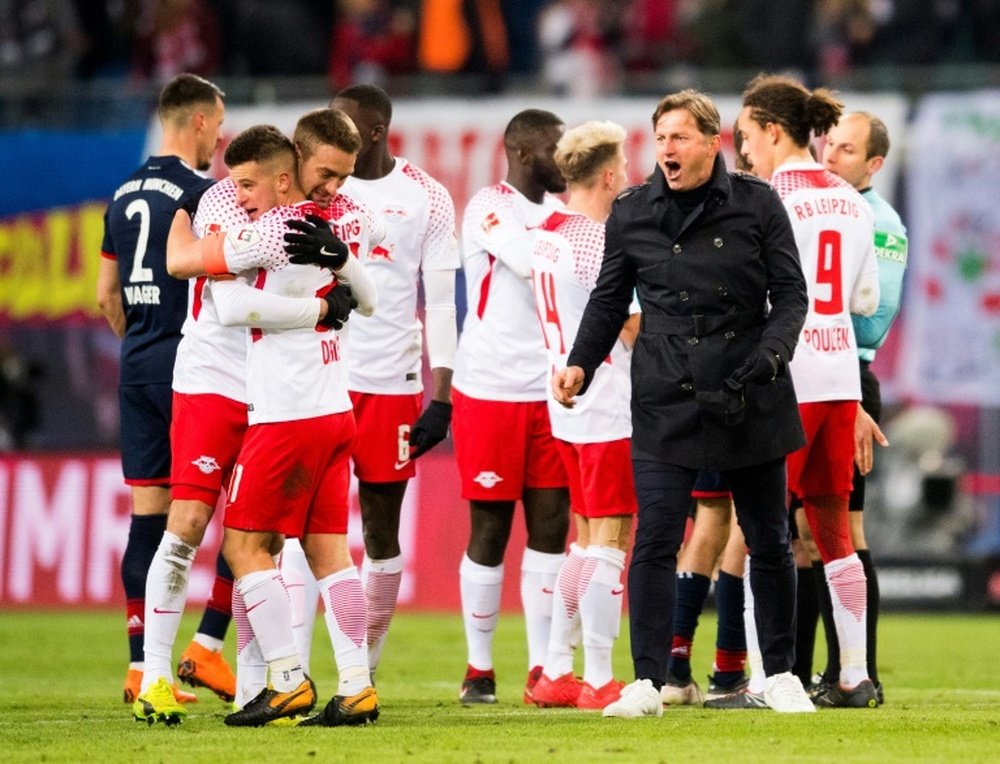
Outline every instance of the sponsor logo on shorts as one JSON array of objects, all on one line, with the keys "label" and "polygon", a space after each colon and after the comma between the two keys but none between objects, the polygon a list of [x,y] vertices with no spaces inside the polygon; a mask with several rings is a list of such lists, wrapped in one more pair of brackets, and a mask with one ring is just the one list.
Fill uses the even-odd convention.
[{"label": "sponsor logo on shorts", "polygon": [[208,475],[212,474],[215,471],[222,469],[214,457],[202,455],[190,463],[197,467],[203,474]]},{"label": "sponsor logo on shorts", "polygon": [[498,483],[503,481],[502,477],[498,475],[495,471],[490,470],[488,471],[481,471],[477,476],[473,478],[473,481],[478,483],[483,487],[489,489],[495,487]]},{"label": "sponsor logo on shorts", "polygon": [[409,459],[405,461],[398,461],[394,463],[394,469],[397,471],[404,469],[409,463]]}]

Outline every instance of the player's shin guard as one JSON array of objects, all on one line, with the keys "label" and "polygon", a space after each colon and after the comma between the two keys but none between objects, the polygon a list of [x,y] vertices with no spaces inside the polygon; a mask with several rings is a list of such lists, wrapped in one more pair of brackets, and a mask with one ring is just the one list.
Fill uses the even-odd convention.
[{"label": "player's shin guard", "polygon": [[691,648],[700,616],[709,592],[711,581],[707,576],[687,571],[677,572],[677,595],[674,619],[674,630],[668,667],[668,671],[676,678],[683,681],[689,680],[691,675],[690,662]]},{"label": "player's shin guard", "polygon": [[619,634],[624,587],[622,580],[626,556],[624,551],[609,547],[592,545],[587,548],[586,562],[581,582],[586,578],[586,583],[580,594],[580,609],[583,631],[584,661],[584,681],[594,688],[601,688],[613,679],[612,647]]},{"label": "player's shin guard", "polygon": [[372,560],[365,554],[361,569],[361,579],[367,606],[367,624],[368,664],[370,671],[374,672],[379,664],[390,624],[396,607],[403,569],[403,559],[401,555],[383,560]]},{"label": "player's shin guard", "polygon": [[499,614],[504,568],[503,564],[493,567],[477,564],[464,555],[460,567],[460,583],[463,619],[467,643],[469,666],[482,671],[493,670],[492,645]]},{"label": "player's shin guard", "polygon": [[877,626],[879,614],[880,598],[880,593],[877,574],[869,549],[861,549],[856,552],[862,563],[866,579],[867,607],[866,635],[867,639],[867,667],[869,678],[878,686],[880,682],[877,669]]},{"label": "player's shin guard", "polygon": [[867,678],[866,651],[866,584],[863,566],[856,553],[847,557],[829,562],[825,566],[826,577],[830,590],[840,649],[840,685],[850,689]]},{"label": "player's shin guard", "polygon": [[206,648],[217,651],[221,650],[232,616],[232,601],[233,575],[220,550],[216,560],[216,576],[195,639]]},{"label": "player's shin guard", "polygon": [[317,584],[298,539],[288,538],[285,542],[280,558],[280,567],[293,607],[293,631],[296,647],[305,672],[309,673],[313,635],[319,594]]},{"label": "player's shin guard", "polygon": [[141,689],[143,693],[160,678],[166,679],[169,684],[173,684],[172,663],[172,652],[187,596],[189,576],[197,549],[183,541],[173,533],[164,532],[149,567],[146,586],[144,647],[145,665]]},{"label": "player's shin guard", "polygon": [[235,585],[244,599],[247,618],[270,670],[271,685],[279,692],[289,692],[305,680],[295,647],[291,624],[291,605],[281,576],[277,568],[248,573],[236,581]]},{"label": "player's shin guard", "polygon": [[747,645],[744,618],[745,601],[743,582],[741,578],[720,569],[716,583],[717,632],[716,639],[716,655],[713,668],[715,683],[722,685],[727,685],[743,677],[747,656]]},{"label": "player's shin guard", "polygon": [[526,548],[521,562],[521,597],[527,633],[529,668],[543,665],[548,649],[552,617],[553,597],[556,579],[566,555],[545,553]]},{"label": "player's shin guard", "polygon": [[167,515],[136,515],[132,514],[128,539],[122,558],[120,572],[127,603],[127,627],[129,643],[130,660],[131,664],[141,664],[144,659],[143,652],[146,585],[150,565],[166,528]]},{"label": "player's shin guard", "polygon": [[579,644],[581,628],[579,601],[579,588],[584,562],[584,549],[573,543],[557,575],[554,589],[551,630],[547,655],[544,666],[546,675],[551,679],[556,679],[572,671],[574,649]]},{"label": "player's shin guard", "polygon": [[[819,617],[819,596],[817,590],[816,567],[810,566],[797,568],[796,609],[797,607],[795,664],[792,671],[800,680],[804,686],[808,687],[812,680],[812,668],[817,628]],[[821,579],[821,583],[825,585],[825,579]]]},{"label": "player's shin guard", "polygon": [[352,566],[319,580],[318,586],[324,605],[324,614],[339,675],[338,694],[346,696],[355,695],[370,685],[366,633],[366,603],[357,569]]},{"label": "player's shin guard", "polygon": [[267,685],[267,666],[246,614],[246,607],[240,592],[234,586],[232,605],[233,618],[236,627],[237,641],[237,650],[236,693],[234,704],[237,709],[243,708],[247,703],[258,695]]}]

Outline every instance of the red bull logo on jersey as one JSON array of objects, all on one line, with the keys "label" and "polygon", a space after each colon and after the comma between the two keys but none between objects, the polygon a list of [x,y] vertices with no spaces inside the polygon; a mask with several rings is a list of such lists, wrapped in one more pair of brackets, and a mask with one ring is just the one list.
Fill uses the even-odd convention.
[{"label": "red bull logo on jersey", "polygon": [[197,467],[199,471],[206,475],[210,475],[215,471],[222,469],[214,457],[202,455],[191,462],[191,464]]},{"label": "red bull logo on jersey", "polygon": [[388,247],[377,245],[370,250],[368,258],[370,260],[383,260],[389,262],[394,261],[392,254],[394,247],[391,243]]},{"label": "red bull logo on jersey", "polygon": [[382,214],[384,219],[389,222],[396,223],[407,217],[407,213],[404,208],[400,207],[389,206],[384,209]]},{"label": "red bull logo on jersey", "polygon": [[481,227],[485,233],[489,233],[494,228],[500,224],[500,221],[496,213],[491,212],[481,221]]},{"label": "red bull logo on jersey", "polygon": [[498,483],[503,481],[503,478],[494,471],[490,470],[482,471],[472,479],[485,488],[490,489],[496,486]]}]

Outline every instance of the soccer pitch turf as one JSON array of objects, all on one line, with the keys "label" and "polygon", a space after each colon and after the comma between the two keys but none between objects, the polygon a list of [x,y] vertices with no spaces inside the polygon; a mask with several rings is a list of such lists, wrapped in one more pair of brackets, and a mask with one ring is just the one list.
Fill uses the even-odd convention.
[{"label": "soccer pitch turf", "polygon": [[[203,689],[184,724],[171,728],[135,723],[120,696],[126,656],[123,616],[115,612],[7,612],[0,615],[0,759],[6,762],[283,762],[301,761],[388,762],[566,762],[785,761],[834,762],[934,761],[991,762],[1000,760],[1000,616],[884,615],[880,625],[880,668],[887,704],[876,710],[827,710],[805,715],[780,715],[770,711],[714,711],[690,707],[665,709],[663,717],[632,720],[603,719],[595,712],[525,707],[521,700],[526,669],[523,623],[516,615],[502,617],[496,641],[499,704],[464,708],[456,700],[465,665],[465,646],[459,616],[400,613],[393,623],[378,680],[383,715],[376,724],[361,728],[283,728],[233,729],[224,727],[225,704]],[[312,670],[323,704],[335,690],[333,662],[321,617],[317,619]],[[714,614],[708,613],[695,643],[694,676],[707,675],[713,655]],[[626,625],[615,650],[616,676],[631,680]],[[181,628],[178,654],[198,622],[189,615]]]}]

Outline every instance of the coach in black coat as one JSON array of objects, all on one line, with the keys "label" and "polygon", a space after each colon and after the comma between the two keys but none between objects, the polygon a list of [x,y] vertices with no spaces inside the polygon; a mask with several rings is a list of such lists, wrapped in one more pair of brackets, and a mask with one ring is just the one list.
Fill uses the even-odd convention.
[{"label": "coach in black coat", "polygon": [[[790,672],[794,647],[794,567],[789,546],[784,456],[805,443],[790,375],[786,372],[807,312],[807,292],[789,219],[780,199],[768,184],[749,176],[728,173],[719,151],[719,118],[713,103],[701,93],[683,91],[662,100],[653,116],[658,164],[650,182],[621,193],[607,222],[605,258],[566,366],[553,376],[553,394],[564,406],[585,392],[594,370],[607,356],[624,322],[635,289],[643,315],[632,358],[633,462],[640,514],[629,577],[632,650],[637,680],[648,679],[657,690],[664,684],[672,634],[676,557],[691,501],[690,490],[699,468],[724,472],[751,552],[751,579],[766,675]],[[613,705],[610,715],[630,715]]]},{"label": "coach in black coat", "polygon": [[[621,194],[607,223],[605,256],[600,276],[591,296],[568,362],[591,373],[607,355],[627,315],[634,288],[642,310],[642,326],[633,351],[632,372],[633,455],[636,460],[662,461],[694,468],[723,470],[771,461],[805,445],[790,374],[785,373],[807,311],[806,288],[791,227],[781,200],[768,184],[749,175],[728,173],[721,155],[716,156],[705,199],[687,216],[676,232],[664,230],[671,196],[662,170],[657,167],[650,182]],[[726,381],[759,347],[775,358],[777,377],[763,385],[727,386]]]}]

